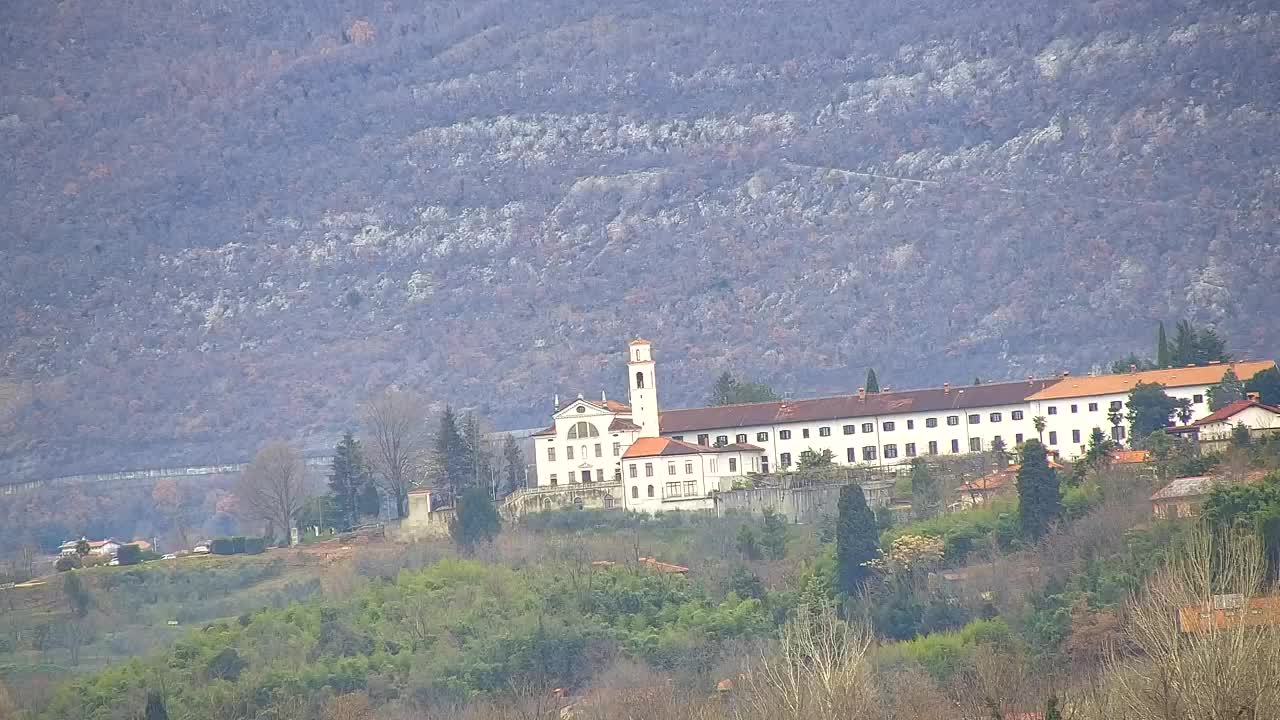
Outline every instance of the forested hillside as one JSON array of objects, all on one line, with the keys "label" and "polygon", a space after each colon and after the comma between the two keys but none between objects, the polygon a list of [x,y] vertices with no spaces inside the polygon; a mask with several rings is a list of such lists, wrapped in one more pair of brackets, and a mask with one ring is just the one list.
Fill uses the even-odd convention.
[{"label": "forested hillside", "polygon": [[1155,318],[1193,317],[1227,334],[1237,355],[1273,353],[1280,342],[1277,108],[1280,92],[1280,15],[1269,2],[1068,1],[1045,6],[998,0],[807,2],[668,0],[400,2],[396,0],[93,3],[11,0],[0,24],[0,248],[0,478],[247,455],[266,436],[292,436],[313,447],[330,444],[367,394],[396,382],[517,426],[542,422],[552,394],[620,385],[619,348],[633,334],[657,344],[664,404],[700,402],[718,372],[729,367],[796,394],[856,387],[869,364],[892,386],[1013,376],[1065,367],[1079,370],[1151,344]]}]

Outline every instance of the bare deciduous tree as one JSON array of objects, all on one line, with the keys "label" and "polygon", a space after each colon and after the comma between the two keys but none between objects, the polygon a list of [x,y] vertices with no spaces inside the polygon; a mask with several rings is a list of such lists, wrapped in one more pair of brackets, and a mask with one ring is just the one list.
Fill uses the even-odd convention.
[{"label": "bare deciduous tree", "polygon": [[241,478],[237,493],[242,506],[251,515],[266,522],[275,531],[284,530],[286,542],[291,542],[291,530],[293,521],[303,504],[305,497],[304,475],[305,468],[301,455],[288,443],[281,441],[272,441],[259,450],[254,459]]},{"label": "bare deciduous tree", "polygon": [[364,409],[365,446],[379,484],[386,494],[396,499],[398,517],[404,517],[406,510],[407,491],[421,478],[429,450],[429,436],[426,422],[425,405],[421,399],[411,394],[392,389],[388,389],[367,403]]},{"label": "bare deciduous tree", "polygon": [[1126,639],[1136,651],[1132,657],[1111,659],[1108,701],[1111,711],[1133,720],[1181,720],[1185,718],[1275,720],[1280,716],[1280,632],[1274,614],[1255,604],[1257,598],[1276,593],[1276,588],[1265,584],[1265,559],[1257,536],[1244,533],[1218,534],[1198,529],[1152,578],[1130,609]]},{"label": "bare deciduous tree", "polygon": [[875,696],[868,653],[873,637],[870,628],[861,623],[847,623],[839,619],[832,606],[825,604],[815,608],[802,606],[782,628],[778,645],[774,651],[764,653],[759,663],[749,674],[749,703],[758,717],[777,717],[828,720],[873,715]]}]

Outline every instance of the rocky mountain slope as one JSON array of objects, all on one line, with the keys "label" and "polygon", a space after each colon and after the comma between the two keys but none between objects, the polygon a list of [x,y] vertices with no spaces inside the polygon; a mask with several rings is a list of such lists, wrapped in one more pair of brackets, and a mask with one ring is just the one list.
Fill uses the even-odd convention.
[{"label": "rocky mountain slope", "polygon": [[621,390],[620,346],[632,334],[651,338],[660,352],[664,403],[699,403],[717,372],[729,367],[797,393],[856,388],[868,364],[891,386],[1005,377],[1066,367],[1079,370],[1149,344],[1155,319],[1188,316],[1223,330],[1238,355],[1274,354],[1280,340],[1279,178],[1280,12],[1267,2],[1066,0],[1050,9],[1002,0],[810,2],[670,0],[400,2],[396,0],[89,3],[16,0],[5,5],[0,73],[0,388],[10,400],[0,415],[0,478],[244,456],[265,437],[291,437],[313,447],[330,443],[366,395],[391,382],[482,411],[504,425],[540,424],[555,392]]}]

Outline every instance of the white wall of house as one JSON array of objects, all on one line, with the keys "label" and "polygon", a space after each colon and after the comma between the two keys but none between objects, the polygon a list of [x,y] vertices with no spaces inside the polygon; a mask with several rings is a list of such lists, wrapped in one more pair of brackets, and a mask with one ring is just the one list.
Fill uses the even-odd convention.
[{"label": "white wall of house", "polygon": [[[555,434],[551,436],[538,436],[534,438],[538,487],[579,484],[590,478],[590,482],[614,482],[620,467],[621,456],[638,435],[635,431],[611,432],[607,429],[615,419],[622,416],[617,413],[601,409],[591,402],[581,402],[566,407],[554,417]],[[596,434],[584,433],[578,423],[586,423],[586,428],[594,430]],[[570,433],[578,436],[570,439]]]},{"label": "white wall of house", "polygon": [[1280,430],[1280,415],[1267,409],[1255,406],[1250,406],[1223,421],[1203,425],[1197,430],[1200,442],[1212,442],[1229,440],[1236,425],[1242,423],[1250,429],[1252,434],[1257,435],[1273,431]]},{"label": "white wall of house", "polygon": [[[1070,459],[1084,455],[1094,426],[1100,428],[1108,437],[1129,443],[1127,418],[1122,420],[1120,430],[1114,430],[1108,415],[1114,402],[1121,413],[1127,415],[1128,392],[1047,400],[1035,400],[1028,403],[1030,416],[1043,416],[1046,422],[1044,441],[1049,450],[1057,450],[1063,458]],[[1174,398],[1191,400],[1192,422],[1209,414],[1207,385],[1167,388],[1165,392]]]},{"label": "white wall of house", "polygon": [[623,463],[624,507],[629,510],[652,513],[676,510],[713,510],[714,505],[710,495],[732,485],[732,478],[743,476],[750,472],[759,472],[763,451],[738,450],[728,451],[632,458],[626,458]]}]

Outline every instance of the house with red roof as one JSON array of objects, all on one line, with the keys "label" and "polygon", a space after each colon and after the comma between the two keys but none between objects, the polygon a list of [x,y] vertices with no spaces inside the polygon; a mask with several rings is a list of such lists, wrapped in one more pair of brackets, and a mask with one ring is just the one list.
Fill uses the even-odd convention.
[{"label": "house with red roof", "polygon": [[1239,425],[1244,425],[1252,438],[1280,433],[1280,408],[1266,405],[1258,401],[1255,396],[1233,402],[1188,425],[1168,429],[1169,433],[1189,438],[1197,442],[1202,452],[1212,452],[1224,449],[1230,444],[1234,430]]},{"label": "house with red roof", "polygon": [[748,443],[733,443],[716,447],[700,445],[665,437],[643,437],[636,440],[623,455],[623,505],[626,509],[644,512],[660,512],[672,510],[714,510],[713,493],[732,489],[734,479],[760,472],[764,449]]}]

